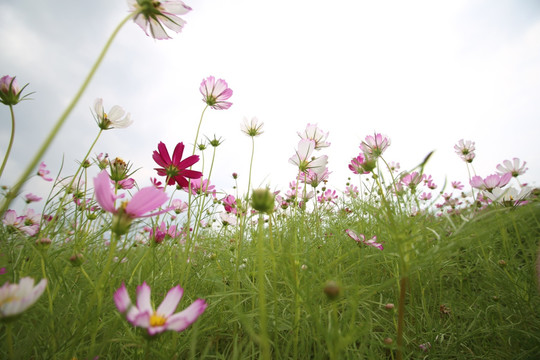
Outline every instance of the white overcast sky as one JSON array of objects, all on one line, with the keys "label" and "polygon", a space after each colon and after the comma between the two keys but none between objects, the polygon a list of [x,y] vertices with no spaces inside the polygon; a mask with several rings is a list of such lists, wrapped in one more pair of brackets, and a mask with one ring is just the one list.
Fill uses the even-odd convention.
[{"label": "white overcast sky", "polygon": [[[238,172],[241,193],[246,191],[251,140],[239,130],[243,118],[257,116],[264,124],[265,133],[256,140],[253,186],[268,185],[274,189],[286,189],[296,172],[288,162],[298,143],[297,131],[314,122],[329,133],[330,147],[320,152],[329,156],[330,188],[343,189],[349,175],[348,162],[359,153],[359,144],[366,135],[381,131],[393,141],[384,158],[401,163],[403,170],[414,167],[432,150],[436,151],[425,171],[441,186],[445,179],[467,181],[467,169],[452,148],[462,138],[476,141],[477,156],[473,164],[477,174],[484,177],[495,172],[496,165],[515,156],[527,162],[529,170],[522,180],[537,186],[540,175],[540,2],[535,0],[415,1],[290,0],[286,1],[232,0],[187,1],[194,10],[183,17],[188,23],[172,40],[153,40],[131,21],[122,28],[92,82],[43,160],[54,174],[64,159],[64,175],[71,174],[98,132],[90,110],[95,98],[103,97],[106,110],[117,103],[130,112],[135,123],[129,128],[104,132],[93,153],[105,152],[131,162],[142,169],[135,176],[141,186],[147,186],[155,168],[151,155],[161,140],[171,149],[182,140],[190,151],[203,104],[199,90],[201,80],[210,75],[225,79],[233,90],[232,108],[225,111],[207,110],[200,134],[225,139],[218,149],[211,181],[219,189],[232,190],[231,172]],[[16,75],[20,84],[30,83],[28,91],[34,91],[33,100],[16,105],[17,126],[14,149],[0,184],[12,185],[76,91],[114,28],[128,13],[125,0],[68,1],[0,0],[0,75]],[[4,155],[9,136],[9,110],[1,107],[0,155]],[[34,178],[24,190],[44,195],[49,184]],[[212,150],[205,151],[207,167]]]}]

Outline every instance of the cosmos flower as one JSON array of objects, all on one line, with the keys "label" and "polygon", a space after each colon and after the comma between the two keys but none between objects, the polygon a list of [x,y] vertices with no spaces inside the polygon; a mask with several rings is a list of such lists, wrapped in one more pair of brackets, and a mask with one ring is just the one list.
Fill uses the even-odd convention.
[{"label": "cosmos flower", "polygon": [[245,119],[244,117],[244,121],[241,125],[241,131],[248,135],[248,136],[253,137],[261,135],[263,133],[262,129],[264,124],[263,122],[259,122],[257,118],[253,117],[249,122],[246,117]]},{"label": "cosmos flower", "polygon": [[325,171],[326,167],[328,158],[326,155],[316,158],[311,156],[315,148],[316,144],[315,140],[307,139],[301,139],[298,145],[298,149],[293,156],[289,159],[289,163],[298,166],[300,172],[306,172],[309,168],[316,172],[321,173]]},{"label": "cosmos flower", "polygon": [[205,310],[207,306],[206,302],[202,299],[198,299],[185,309],[177,313],[174,313],[183,295],[183,290],[180,286],[176,286],[170,289],[162,302],[156,310],[152,307],[151,300],[151,289],[144,281],[143,284],[137,287],[136,295],[137,293],[136,304],[132,304],[127,290],[124,284],[114,293],[114,299],[117,309],[126,316],[127,320],[134,326],[139,327],[146,328],[150,336],[169,330],[180,332],[184,330],[195,321]]},{"label": "cosmos flower", "polygon": [[512,161],[508,160],[503,161],[503,164],[501,164],[497,165],[498,174],[503,175],[506,173],[511,173],[513,177],[516,177],[524,174],[528,168],[525,167],[526,163],[524,160],[523,164],[520,164],[520,159],[514,157]]},{"label": "cosmos flower", "polygon": [[350,237],[358,243],[363,243],[366,245],[378,248],[378,249],[383,250],[383,246],[381,243],[377,243],[376,241],[377,237],[375,236],[371,239],[370,240],[366,240],[364,235],[362,234],[358,235],[353,231],[349,229],[346,229],[345,231],[349,237]]},{"label": "cosmos flower", "polygon": [[475,157],[475,143],[469,140],[466,141],[462,139],[458,141],[458,142],[454,147],[455,151],[460,157],[463,161],[470,163],[472,162]]},{"label": "cosmos flower", "polygon": [[315,141],[315,150],[318,150],[324,147],[330,146],[330,143],[326,141],[329,134],[328,132],[324,133],[316,124],[310,124],[308,123],[304,132],[297,132],[301,139],[309,139]]},{"label": "cosmos flower", "polygon": [[365,140],[361,143],[360,148],[368,157],[376,158],[382,155],[387,148],[388,148],[390,144],[390,140],[387,136],[377,133],[375,134],[366,136]]},{"label": "cosmos flower", "polygon": [[133,19],[136,24],[140,26],[147,35],[159,40],[172,38],[166,32],[165,27],[177,33],[181,31],[186,22],[176,15],[185,15],[192,9],[181,1],[177,0],[164,0],[160,1],[150,0],[127,0],[129,10],[134,13]]},{"label": "cosmos flower", "polygon": [[184,188],[189,186],[188,180],[185,178],[198,179],[202,177],[202,172],[187,169],[199,161],[199,155],[193,155],[182,160],[182,157],[184,149],[184,144],[181,142],[177,144],[174,150],[172,158],[170,157],[167,149],[164,143],[161,141],[158,145],[158,151],[153,151],[153,160],[163,168],[155,168],[159,176],[166,176],[167,185],[172,185],[176,182],[178,186]]},{"label": "cosmos flower", "polygon": [[21,278],[18,284],[11,284],[7,281],[0,289],[0,320],[6,318],[15,316],[23,312],[36,302],[45,290],[47,284],[47,280],[43,279],[34,287],[34,279],[27,277]]},{"label": "cosmos flower", "polygon": [[216,81],[214,76],[210,76],[203,80],[200,86],[200,91],[203,96],[203,100],[207,105],[216,110],[224,110],[229,109],[232,105],[232,103],[226,101],[232,96],[233,92],[228,86],[227,82],[222,79]]},{"label": "cosmos flower", "polygon": [[508,184],[512,177],[512,173],[507,173],[503,175],[495,174],[490,175],[483,179],[479,176],[475,176],[471,178],[470,183],[471,186],[480,190],[485,190],[490,192],[497,187],[501,188]]},{"label": "cosmos flower", "polygon": [[98,125],[100,129],[105,130],[116,128],[126,128],[133,123],[130,113],[126,114],[125,110],[121,107],[117,105],[113,106],[109,112],[105,113],[103,106],[103,100],[99,98],[95,100],[94,106],[95,118]]},{"label": "cosmos flower", "polygon": [[126,234],[133,219],[144,217],[148,217],[160,214],[166,212],[171,209],[165,209],[154,213],[146,214],[158,208],[168,200],[167,194],[157,189],[153,186],[146,187],[141,189],[134,195],[130,201],[123,201],[119,207],[115,209],[115,200],[121,197],[116,195],[110,182],[110,177],[106,170],[102,170],[94,179],[94,188],[96,200],[103,209],[108,212],[114,214],[111,230],[119,235]]},{"label": "cosmos flower", "polygon": [[50,172],[49,170],[46,170],[46,164],[43,162],[41,162],[39,166],[38,172],[38,176],[42,177],[45,181],[49,181],[49,182],[53,180],[51,177],[47,176]]}]

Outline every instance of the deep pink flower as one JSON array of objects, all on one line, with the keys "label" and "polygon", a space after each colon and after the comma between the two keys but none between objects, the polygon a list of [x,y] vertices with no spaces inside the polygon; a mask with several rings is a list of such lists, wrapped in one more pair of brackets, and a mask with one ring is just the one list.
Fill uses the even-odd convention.
[{"label": "deep pink flower", "polygon": [[367,174],[370,172],[365,170],[364,166],[366,163],[366,159],[364,155],[360,153],[357,157],[352,159],[348,167],[355,174]]},{"label": "deep pink flower", "polygon": [[169,208],[150,214],[147,213],[158,208],[168,200],[167,194],[157,189],[153,186],[143,188],[136,193],[130,201],[123,201],[119,207],[115,208],[115,200],[121,197],[115,194],[110,182],[110,177],[106,170],[102,170],[94,179],[94,188],[96,200],[103,209],[108,212],[114,214],[112,230],[120,235],[126,233],[133,219],[137,218],[154,216],[171,210]]},{"label": "deep pink flower", "polygon": [[358,235],[353,231],[349,229],[346,229],[345,231],[349,237],[350,237],[358,243],[363,243],[366,245],[378,248],[378,249],[383,250],[383,246],[381,243],[377,243],[376,241],[377,237],[373,235],[373,238],[369,240],[366,240],[364,235],[362,234]]},{"label": "deep pink flower", "polygon": [[53,179],[47,176],[50,172],[49,170],[46,170],[46,164],[43,162],[41,162],[39,166],[38,172],[38,176],[41,176],[44,180],[48,181],[52,181]]},{"label": "deep pink flower", "polygon": [[185,15],[192,9],[181,1],[177,0],[164,0],[160,1],[148,0],[128,0],[128,6],[130,11],[134,13],[133,19],[136,24],[140,26],[147,35],[159,40],[164,39],[170,39],[163,25],[177,33],[181,31],[186,21],[175,15]]},{"label": "deep pink flower", "polygon": [[126,316],[127,320],[134,326],[146,328],[150,336],[169,330],[180,332],[184,330],[195,321],[205,310],[208,304],[202,299],[198,299],[181,312],[174,313],[183,295],[183,290],[180,286],[176,286],[169,290],[163,301],[155,311],[151,302],[151,289],[144,281],[143,284],[137,287],[137,295],[136,304],[132,304],[130,297],[124,284],[115,292],[114,299],[117,309]]},{"label": "deep pink flower", "polygon": [[176,145],[173,153],[172,160],[164,143],[160,142],[158,145],[158,151],[153,151],[153,160],[163,168],[155,168],[159,176],[166,176],[166,181],[168,185],[172,185],[176,182],[182,188],[190,186],[186,178],[194,179],[198,179],[202,177],[202,172],[187,169],[199,161],[199,155],[193,155],[182,160],[182,157],[184,149],[184,144],[181,142]]},{"label": "deep pink flower", "polygon": [[236,206],[237,206],[236,200],[234,196],[232,195],[227,195],[226,197],[222,199],[223,204],[224,208],[227,213],[231,213],[236,214],[237,212]]},{"label": "deep pink flower", "polygon": [[214,76],[210,76],[203,80],[200,86],[200,91],[203,96],[203,101],[209,106],[214,109],[218,110],[222,110],[229,109],[233,103],[225,101],[232,97],[233,91],[228,86],[227,82],[222,79],[216,81]]}]

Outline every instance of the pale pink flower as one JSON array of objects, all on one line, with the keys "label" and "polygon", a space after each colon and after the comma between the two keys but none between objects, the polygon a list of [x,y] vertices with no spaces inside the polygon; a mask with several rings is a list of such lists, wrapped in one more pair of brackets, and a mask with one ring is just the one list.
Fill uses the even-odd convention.
[{"label": "pale pink flower", "polygon": [[364,234],[357,235],[354,231],[350,229],[346,229],[345,231],[349,237],[350,237],[358,243],[362,243],[366,245],[374,247],[380,249],[378,250],[383,250],[383,245],[380,243],[376,242],[377,238],[376,236],[373,236],[373,238],[368,240],[366,240]]},{"label": "pale pink flower", "polygon": [[233,213],[225,212],[221,212],[219,215],[223,225],[228,225],[235,226],[237,223],[237,217]]},{"label": "pale pink flower", "polygon": [[425,177],[425,175],[417,172],[413,172],[405,175],[401,178],[401,182],[406,186],[413,190],[417,188],[415,187],[422,182]]},{"label": "pale pink flower", "polygon": [[[193,195],[202,194],[206,195],[211,194],[214,198],[216,197],[216,193],[215,186],[210,184],[208,179],[204,179],[200,178],[198,179],[192,179],[191,182],[191,191]],[[184,187],[184,189],[187,193],[189,190],[189,185],[188,187]]]},{"label": "pale pink flower", "polygon": [[158,208],[168,200],[167,194],[157,189],[153,186],[143,188],[136,193],[130,201],[123,201],[119,208],[115,208],[115,200],[119,198],[114,192],[110,182],[110,177],[106,170],[102,170],[94,179],[94,188],[96,200],[103,209],[113,214],[118,218],[113,223],[113,231],[119,234],[123,234],[127,231],[132,220],[136,218],[148,217],[160,214],[169,211],[169,208],[150,214],[147,213]]},{"label": "pale pink flower", "polygon": [[452,180],[451,185],[454,189],[461,190],[464,188],[464,185],[460,183],[462,182],[457,181],[453,181]]},{"label": "pale pink flower", "polygon": [[359,194],[358,186],[350,185],[346,187],[345,192],[344,192],[346,196],[353,198],[357,198]]},{"label": "pale pink flower", "polygon": [[501,187],[494,187],[491,192],[486,192],[484,195],[491,200],[499,203],[506,206],[514,206],[523,205],[527,203],[527,197],[532,193],[532,188],[528,187],[522,187],[519,191],[515,188],[511,187],[504,189],[499,188]]},{"label": "pale pink flower", "polygon": [[319,196],[318,197],[317,199],[319,203],[334,203],[335,205],[335,201],[338,197],[338,196],[335,190],[333,190],[327,189],[326,191]]},{"label": "pale pink flower", "polygon": [[162,302],[155,311],[151,302],[151,289],[144,281],[143,284],[137,287],[137,295],[136,304],[132,304],[129,294],[124,284],[114,293],[114,300],[117,308],[121,313],[125,314],[126,318],[133,326],[146,328],[150,336],[169,330],[180,332],[184,330],[195,321],[204,312],[207,307],[207,303],[202,299],[198,299],[181,312],[174,313],[183,295],[183,290],[180,286],[176,286],[170,289]]},{"label": "pale pink flower", "polygon": [[264,132],[262,130],[264,123],[259,121],[256,117],[253,117],[249,122],[246,117],[245,119],[244,117],[244,121],[241,125],[241,131],[243,132],[247,135],[251,137],[255,137],[260,135]]},{"label": "pale pink flower", "polygon": [[42,198],[38,196],[31,193],[29,193],[25,195],[25,202],[29,204],[30,203],[34,202],[38,202],[43,199]]},{"label": "pale pink flower", "polygon": [[432,198],[432,194],[430,193],[423,192],[419,197],[420,200],[425,201],[430,200]]},{"label": "pale pink flower", "polygon": [[483,179],[479,176],[475,176],[471,178],[470,183],[471,186],[480,190],[485,190],[491,192],[493,188],[499,187],[503,187],[508,184],[512,177],[512,173],[507,173],[503,175],[495,174],[490,175]]},{"label": "pale pink flower", "polygon": [[318,150],[324,147],[330,146],[330,143],[326,141],[329,134],[328,132],[324,133],[316,124],[310,124],[308,123],[304,132],[297,132],[301,139],[306,139],[315,141],[315,150]]},{"label": "pale pink flower", "polygon": [[41,162],[39,166],[38,172],[38,176],[40,176],[46,181],[52,181],[53,179],[51,177],[47,176],[50,172],[49,170],[46,170],[46,164],[43,162]]},{"label": "pale pink flower", "polygon": [[512,161],[508,160],[503,161],[503,164],[501,164],[497,165],[498,174],[503,175],[506,173],[511,173],[513,177],[516,177],[524,174],[528,168],[525,167],[526,163],[524,160],[523,164],[520,164],[520,159],[514,157]]},{"label": "pale pink flower", "polygon": [[360,148],[365,154],[371,157],[376,158],[382,155],[387,148],[388,148],[390,144],[390,140],[387,136],[377,133],[376,132],[373,136],[371,135],[366,136],[365,141],[361,142]]},{"label": "pale pink flower", "polygon": [[37,301],[44,291],[47,284],[47,280],[43,279],[34,287],[34,279],[29,277],[25,277],[20,279],[19,283],[10,284],[8,281],[0,288],[0,319],[12,317],[18,315],[26,310]]},{"label": "pale pink flower", "polygon": [[460,156],[462,160],[466,162],[471,163],[475,157],[475,143],[469,140],[466,141],[462,139],[458,141],[458,142],[454,147],[456,153]]},{"label": "pale pink flower", "polygon": [[174,199],[173,201],[172,199],[171,205],[176,214],[179,214],[187,210],[188,208],[188,204],[180,199]]},{"label": "pale pink flower", "polygon": [[164,26],[176,33],[181,31],[186,22],[176,15],[185,15],[192,9],[181,1],[177,0],[164,0],[160,1],[146,0],[127,0],[129,10],[134,13],[133,19],[136,24],[140,26],[147,35],[159,40],[164,39],[171,39],[165,30]]},{"label": "pale pink flower", "polygon": [[309,168],[318,173],[323,173],[327,165],[328,158],[326,155],[316,158],[312,156],[314,150],[316,145],[315,141],[310,139],[301,139],[298,145],[298,149],[293,156],[289,159],[289,163],[295,165],[299,168],[300,172],[306,172]]},{"label": "pale pink flower", "polygon": [[228,100],[232,96],[233,92],[228,86],[227,82],[222,79],[216,81],[214,76],[210,76],[203,80],[200,86],[200,91],[203,96],[203,101],[209,106],[214,109],[219,110],[223,110],[231,108],[232,103],[224,100]]},{"label": "pale pink flower", "polygon": [[308,184],[315,188],[322,182],[327,182],[330,174],[332,173],[327,170],[329,169],[325,167],[323,171],[319,173],[312,170],[313,169],[309,169],[304,173],[299,173],[297,178],[298,180]]}]

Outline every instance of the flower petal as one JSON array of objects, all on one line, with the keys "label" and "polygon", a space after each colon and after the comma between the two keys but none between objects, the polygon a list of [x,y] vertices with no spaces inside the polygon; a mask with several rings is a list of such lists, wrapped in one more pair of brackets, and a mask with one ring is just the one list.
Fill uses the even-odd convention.
[{"label": "flower petal", "polygon": [[168,200],[168,195],[162,191],[150,186],[142,189],[136,193],[126,207],[126,213],[135,218],[141,217],[142,215],[159,207],[163,204]]},{"label": "flower petal", "polygon": [[172,315],[176,309],[182,297],[183,293],[183,289],[179,286],[175,286],[169,290],[163,301],[157,309],[156,311],[158,314],[168,318],[168,317]]},{"label": "flower petal", "polygon": [[189,306],[189,307],[180,312],[173,315],[168,318],[166,325],[167,330],[182,331],[190,325],[206,310],[207,304],[203,299],[198,299]]}]

